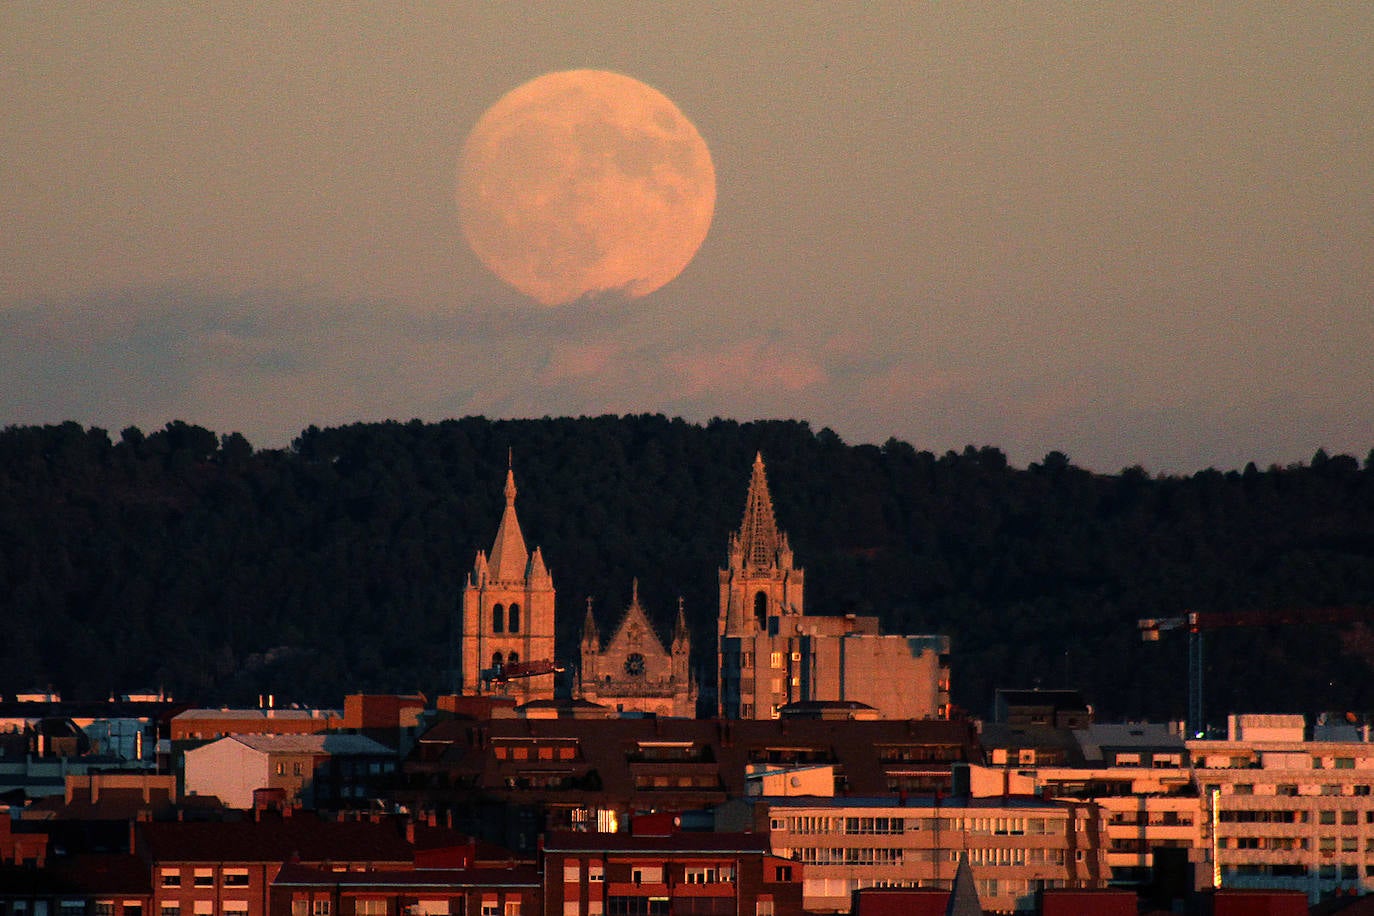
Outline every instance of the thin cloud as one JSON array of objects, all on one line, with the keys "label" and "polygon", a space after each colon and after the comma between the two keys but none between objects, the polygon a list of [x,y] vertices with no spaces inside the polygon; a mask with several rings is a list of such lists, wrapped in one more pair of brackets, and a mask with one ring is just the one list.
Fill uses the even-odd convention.
[{"label": "thin cloud", "polygon": [[750,389],[762,393],[772,391],[797,392],[815,388],[826,381],[826,371],[809,355],[771,341],[751,340],[729,344],[716,350],[702,349],[670,356],[666,366],[681,379],[684,397],[694,398],[706,395],[723,395]]}]

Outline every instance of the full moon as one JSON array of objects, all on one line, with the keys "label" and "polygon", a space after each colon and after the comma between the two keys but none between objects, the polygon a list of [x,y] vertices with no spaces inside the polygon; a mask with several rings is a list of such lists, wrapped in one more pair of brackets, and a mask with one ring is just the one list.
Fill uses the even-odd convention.
[{"label": "full moon", "polygon": [[490,107],[475,124],[462,149],[456,194],[463,234],[478,258],[503,281],[540,303],[551,306],[600,297],[639,298],[671,282],[691,261],[709,230],[715,203],[715,171],[708,148],[695,127],[666,96],[646,84],[615,72],[575,70],[545,74],[512,90]]}]

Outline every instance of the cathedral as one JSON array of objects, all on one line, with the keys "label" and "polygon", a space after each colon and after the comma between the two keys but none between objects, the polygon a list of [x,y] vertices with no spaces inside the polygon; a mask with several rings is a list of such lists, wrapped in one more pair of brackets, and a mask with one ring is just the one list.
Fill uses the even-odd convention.
[{"label": "cathedral", "polygon": [[613,708],[618,712],[637,712],[679,717],[691,717],[696,714],[697,688],[690,670],[690,640],[681,601],[670,646],[665,648],[639,601],[637,580],[633,585],[631,601],[613,635],[603,648],[589,603],[584,625],[578,681],[575,692],[579,698]]},{"label": "cathedral", "polygon": [[[877,617],[807,615],[804,603],[804,571],[797,566],[786,535],[777,525],[761,453],[754,458],[741,527],[729,537],[725,567],[720,569],[717,629],[717,713],[725,719],[767,719],[789,714],[834,714],[895,719],[946,718],[949,712],[949,640],[943,635],[882,635]],[[554,699],[558,667],[555,661],[555,589],[540,549],[528,550],[516,516],[514,475],[508,468],[502,517],[490,553],[479,551],[462,596],[461,693],[510,695],[519,703]],[[694,716],[699,692],[690,667],[690,639],[681,600],[671,639],[663,641],[640,602],[637,581],[617,628],[604,644],[588,603],[572,696],[621,713]]]}]

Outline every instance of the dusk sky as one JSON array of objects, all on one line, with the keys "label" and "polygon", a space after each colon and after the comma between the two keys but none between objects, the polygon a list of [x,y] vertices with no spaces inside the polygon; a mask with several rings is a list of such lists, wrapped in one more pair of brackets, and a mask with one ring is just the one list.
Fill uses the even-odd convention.
[{"label": "dusk sky", "polygon": [[[898,438],[939,453],[969,444],[998,446],[1020,467],[1061,449],[1078,465],[1109,473],[1137,463],[1154,473],[1307,461],[1318,448],[1365,457],[1374,437],[1374,3],[922,4],[905,3],[243,4],[0,4],[0,425],[77,421],[111,430],[185,420],[268,447],[285,446],[303,427],[388,419],[658,413],[690,419],[802,418],[856,443]],[[503,93],[544,73],[579,68],[614,70],[651,85],[676,103],[708,145],[718,182],[714,218],[701,250],[676,280],[632,302],[546,307],[504,285],[467,248],[454,199],[460,150],[474,123]]]}]

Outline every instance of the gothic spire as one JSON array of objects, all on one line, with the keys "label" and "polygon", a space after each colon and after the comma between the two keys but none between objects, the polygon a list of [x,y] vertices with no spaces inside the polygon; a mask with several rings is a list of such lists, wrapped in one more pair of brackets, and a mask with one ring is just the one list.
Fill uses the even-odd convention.
[{"label": "gothic spire", "polygon": [[675,650],[679,648],[684,648],[689,645],[690,636],[685,617],[683,597],[679,596],[678,601],[678,611],[673,634],[673,645]]},{"label": "gothic spire", "polygon": [[737,535],[743,564],[746,568],[762,569],[771,567],[777,563],[779,549],[786,546],[785,537],[780,534],[776,524],[761,452],[756,452],[741,529]]},{"label": "gothic spire", "polygon": [[516,514],[514,505],[517,492],[512,469],[508,467],[504,489],[505,507],[488,561],[491,577],[498,581],[521,581],[525,579],[529,557]]},{"label": "gothic spire", "polygon": [[586,600],[586,613],[583,628],[583,642],[595,651],[600,652],[600,638],[599,633],[592,609],[592,599],[589,595]]}]

